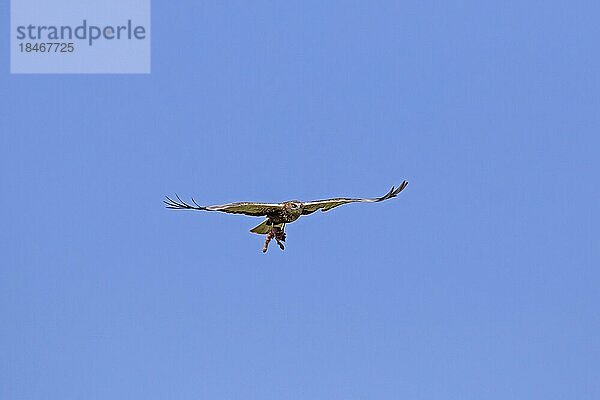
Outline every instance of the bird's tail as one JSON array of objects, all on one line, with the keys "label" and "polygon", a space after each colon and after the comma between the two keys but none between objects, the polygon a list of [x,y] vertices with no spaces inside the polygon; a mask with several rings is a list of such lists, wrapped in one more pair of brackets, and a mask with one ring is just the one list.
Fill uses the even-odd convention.
[{"label": "bird's tail", "polygon": [[[250,232],[258,234],[268,234],[273,226],[273,225],[268,219],[263,222],[257,226],[250,230]],[[280,227],[283,225],[281,224],[277,225],[274,226],[278,227]]]}]

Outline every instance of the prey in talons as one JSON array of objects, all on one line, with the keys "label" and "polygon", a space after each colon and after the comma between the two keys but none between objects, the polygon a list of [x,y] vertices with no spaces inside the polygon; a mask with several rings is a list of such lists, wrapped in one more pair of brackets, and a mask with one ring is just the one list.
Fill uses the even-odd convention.
[{"label": "prey in talons", "polygon": [[267,252],[269,243],[273,239],[275,239],[278,245],[281,250],[285,250],[284,244],[286,237],[284,230],[284,225],[281,227],[275,226],[274,225],[266,235],[265,242],[262,251],[263,253]]}]

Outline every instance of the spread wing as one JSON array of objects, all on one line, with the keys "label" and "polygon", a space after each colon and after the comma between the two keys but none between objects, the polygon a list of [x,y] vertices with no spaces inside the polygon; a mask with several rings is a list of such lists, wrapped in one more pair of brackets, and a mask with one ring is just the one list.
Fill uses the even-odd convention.
[{"label": "spread wing", "polygon": [[193,204],[189,204],[183,201],[176,194],[177,202],[167,196],[165,201],[166,208],[180,210],[192,210],[217,211],[235,214],[242,214],[252,216],[265,216],[274,213],[283,207],[282,205],[269,203],[243,202],[232,203],[220,205],[206,206],[199,206],[193,198],[191,200]]},{"label": "spread wing", "polygon": [[303,215],[308,215],[320,209],[324,212],[341,205],[358,202],[366,202],[370,203],[379,202],[395,197],[406,187],[408,183],[407,181],[403,181],[401,185],[396,188],[393,185],[389,192],[382,197],[374,198],[331,198],[333,199],[320,200],[303,203]]}]

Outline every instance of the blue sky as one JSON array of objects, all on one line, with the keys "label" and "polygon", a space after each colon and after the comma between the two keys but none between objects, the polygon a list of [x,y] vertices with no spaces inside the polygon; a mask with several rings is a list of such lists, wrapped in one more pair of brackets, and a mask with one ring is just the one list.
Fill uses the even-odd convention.
[{"label": "blue sky", "polygon": [[[347,399],[597,399],[600,395],[600,354],[598,189],[599,107],[598,5],[592,2],[326,2],[154,2],[152,10],[152,73],[148,75],[10,75],[8,57],[0,57],[0,172],[2,213],[0,287],[0,399],[162,399],[166,398]],[[162,207],[163,195],[178,193],[208,204],[245,200],[269,201],[379,195],[406,178],[411,184],[397,199],[374,205],[352,205],[306,217],[289,226],[286,252],[273,247],[262,255],[262,238],[247,231],[261,220],[243,216],[169,211]],[[0,5],[3,24],[8,22],[8,4]],[[0,53],[9,54],[7,34]]]}]

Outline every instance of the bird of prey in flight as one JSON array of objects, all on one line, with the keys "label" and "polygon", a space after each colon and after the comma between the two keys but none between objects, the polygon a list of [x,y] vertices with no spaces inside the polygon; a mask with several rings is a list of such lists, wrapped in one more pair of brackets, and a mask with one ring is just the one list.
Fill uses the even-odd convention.
[{"label": "bird of prey in flight", "polygon": [[335,198],[305,202],[294,200],[277,203],[241,202],[209,206],[201,206],[192,198],[192,205],[182,201],[176,194],[177,202],[167,196],[165,202],[166,208],[180,210],[218,211],[228,213],[260,217],[266,217],[265,221],[249,231],[253,233],[267,235],[262,251],[266,253],[270,240],[275,239],[280,248],[284,251],[284,243],[286,238],[285,225],[294,221],[303,215],[309,215],[320,209],[324,212],[341,205],[358,202],[374,203],[379,202],[395,197],[407,186],[408,182],[404,181],[397,188],[393,186],[389,192],[383,196],[375,198]]}]

